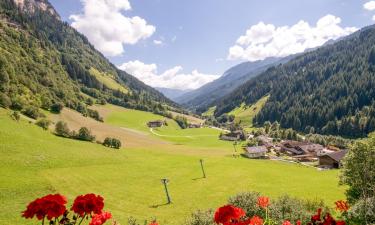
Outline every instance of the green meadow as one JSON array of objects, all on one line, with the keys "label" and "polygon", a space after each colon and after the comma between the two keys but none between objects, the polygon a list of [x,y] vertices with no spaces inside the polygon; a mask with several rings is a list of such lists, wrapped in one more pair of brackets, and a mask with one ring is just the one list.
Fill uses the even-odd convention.
[{"label": "green meadow", "polygon": [[[215,208],[225,203],[230,196],[243,191],[258,191],[271,197],[287,194],[305,199],[322,199],[331,206],[335,200],[344,199],[344,187],[338,186],[338,171],[321,171],[300,165],[266,160],[251,160],[240,157],[232,158],[233,148],[232,143],[218,140],[219,130],[206,128],[181,130],[174,121],[168,120],[168,126],[151,131],[146,125],[147,121],[160,118],[160,116],[134,110],[117,110],[113,107],[112,112],[105,116],[105,123],[115,126],[127,128],[147,134],[155,141],[155,145],[127,148],[124,142],[124,148],[117,150],[106,148],[98,144],[84,142],[58,137],[25,120],[17,122],[11,119],[8,111],[0,109],[0,155],[1,159],[0,170],[0,224],[36,224],[31,220],[26,220],[20,217],[28,202],[49,193],[59,193],[67,195],[70,205],[76,195],[92,192],[102,195],[105,199],[106,210],[111,211],[115,219],[121,224],[127,224],[127,219],[132,216],[142,221],[157,218],[162,225],[181,225],[191,213],[198,209]],[[173,204],[167,205],[161,178],[170,179],[169,188]],[[207,178],[203,180],[199,162],[200,158],[204,160]]]}]

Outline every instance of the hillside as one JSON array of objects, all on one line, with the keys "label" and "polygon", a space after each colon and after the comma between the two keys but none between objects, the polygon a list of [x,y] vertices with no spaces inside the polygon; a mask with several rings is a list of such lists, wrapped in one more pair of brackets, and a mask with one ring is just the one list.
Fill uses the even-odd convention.
[{"label": "hillside", "polygon": [[190,109],[199,111],[200,112],[212,103],[230,93],[242,84],[247,81],[265,71],[269,67],[281,63],[288,61],[289,57],[284,59],[276,58],[269,58],[264,60],[253,62],[245,62],[235,66],[229,69],[218,79],[203,86],[198,89],[189,92],[180,96],[174,99],[176,102]]},{"label": "hillside", "polygon": [[282,127],[294,129],[300,131],[339,135],[354,137],[362,137],[375,129],[375,73],[375,26],[369,26],[337,42],[298,56],[285,64],[272,67],[263,73],[247,82],[231,93],[213,104],[217,106],[215,113],[219,115],[229,112],[243,103],[248,105],[254,103],[267,94],[271,95],[266,104],[254,119],[255,124],[261,125],[266,121],[279,121]]},{"label": "hillside", "polygon": [[[0,224],[5,225],[21,224],[26,225],[36,224],[34,220],[26,220],[19,215],[24,210],[28,202],[40,196],[52,193],[60,193],[66,195],[71,203],[75,196],[91,192],[102,195],[105,199],[105,207],[120,224],[127,224],[128,217],[134,217],[140,221],[156,218],[163,224],[175,225],[182,224],[191,213],[198,209],[214,208],[226,202],[229,196],[245,191],[259,191],[266,195],[274,197],[289,193],[294,196],[313,200],[322,198],[329,204],[344,197],[345,187],[337,185],[339,172],[334,170],[322,172],[315,169],[295,164],[266,160],[252,160],[241,157],[231,157],[233,150],[232,143],[218,140],[219,130],[206,128],[181,130],[172,120],[168,127],[158,128],[154,136],[145,125],[149,119],[157,119],[161,116],[146,112],[141,112],[107,104],[106,106],[96,106],[104,118],[104,123],[86,118],[72,110],[64,109],[60,115],[48,115],[48,117],[66,120],[72,130],[82,126],[89,126],[100,141],[106,135],[115,135],[123,141],[123,147],[119,150],[110,149],[98,144],[58,137],[23,118],[18,122],[11,119],[10,115],[11,111],[0,108],[0,156],[4,163],[0,165],[0,185],[1,191]],[[173,203],[165,206],[165,195],[160,179],[164,177],[170,179],[169,188]],[[208,178],[203,180],[199,162],[203,158]],[[189,201],[185,200],[189,195]]]},{"label": "hillside", "polygon": [[5,0],[0,2],[0,100],[0,105],[18,110],[23,110],[28,107],[42,108],[47,109],[54,103],[61,103],[70,108],[79,111],[87,107],[81,103],[87,101],[87,94],[97,101],[107,102],[126,107],[163,113],[165,105],[175,105],[156,90],[146,85],[127,73],[119,70],[91,45],[85,37],[67,24],[61,21],[59,16],[47,0]]}]

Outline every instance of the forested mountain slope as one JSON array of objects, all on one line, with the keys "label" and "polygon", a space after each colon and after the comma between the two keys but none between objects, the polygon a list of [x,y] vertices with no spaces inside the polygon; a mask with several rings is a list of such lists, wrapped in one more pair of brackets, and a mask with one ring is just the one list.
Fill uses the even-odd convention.
[{"label": "forested mountain slope", "polygon": [[117,105],[160,113],[166,104],[173,105],[173,103],[156,90],[146,85],[127,73],[119,70],[112,64],[88,42],[87,38],[72,28],[66,23],[61,21],[59,16],[47,0],[1,0],[0,5],[0,105],[20,110],[27,106],[48,108],[51,104],[59,102],[70,108],[80,111],[86,106],[82,103],[86,101],[88,95],[100,101],[106,101]]},{"label": "forested mountain slope", "polygon": [[205,108],[212,103],[230,93],[235,89],[253,77],[258,75],[263,72],[269,67],[276,64],[285,62],[289,59],[269,58],[264,60],[253,62],[245,62],[235,66],[229,69],[219,78],[197,89],[182,95],[174,100],[175,101],[190,109],[200,111]]},{"label": "forested mountain slope", "polygon": [[295,129],[301,131],[357,137],[363,136],[375,129],[375,26],[370,26],[359,31],[338,42],[320,48],[297,57],[285,64],[270,68],[266,71],[238,88],[214,104],[217,105],[216,116],[230,111],[242,103],[251,104],[269,93],[270,98],[260,112],[254,119],[254,123],[260,125],[267,121],[279,121],[282,127]]}]

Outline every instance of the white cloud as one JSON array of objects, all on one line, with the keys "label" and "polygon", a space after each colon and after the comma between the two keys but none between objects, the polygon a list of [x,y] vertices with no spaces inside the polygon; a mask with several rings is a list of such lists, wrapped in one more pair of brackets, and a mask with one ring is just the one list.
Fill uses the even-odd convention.
[{"label": "white cloud", "polygon": [[374,20],[375,22],[375,14],[372,18],[372,20]]},{"label": "white cloud", "polygon": [[135,44],[140,40],[150,37],[155,31],[155,27],[148,24],[144,19],[137,16],[133,17],[127,17],[122,14],[122,11],[131,10],[131,6],[128,0],[81,0],[84,7],[82,14],[71,15],[70,18],[73,21],[72,26],[85,35],[94,46],[105,55],[112,56],[121,55],[124,51],[124,44]]},{"label": "white cloud", "polygon": [[322,45],[329,40],[336,39],[354,32],[358,28],[350,27],[342,28],[339,24],[341,23],[341,19],[332,15],[327,15],[318,20],[315,26],[311,27],[308,23],[302,20],[290,27],[288,26],[277,27],[272,24],[267,24],[260,22],[247,30],[245,35],[239,37],[235,45],[229,49],[228,60],[235,60],[240,59],[252,61],[262,60],[268,57],[282,57],[293,54],[302,52],[307,49],[317,47]]},{"label": "white cloud", "polygon": [[163,41],[161,40],[153,40],[153,43],[156,45],[162,45],[163,43]]},{"label": "white cloud", "polygon": [[155,87],[159,87],[176,89],[183,90],[192,89],[196,89],[220,77],[216,75],[205,74],[201,73],[194,69],[191,73],[182,73],[183,68],[180,66],[176,66],[163,72],[164,73],[158,74],[158,73],[156,64],[146,64],[140,61],[136,60],[123,63],[119,68],[133,75],[148,85]]},{"label": "white cloud", "polygon": [[370,1],[368,2],[363,5],[364,9],[371,11],[375,10],[375,1]]}]

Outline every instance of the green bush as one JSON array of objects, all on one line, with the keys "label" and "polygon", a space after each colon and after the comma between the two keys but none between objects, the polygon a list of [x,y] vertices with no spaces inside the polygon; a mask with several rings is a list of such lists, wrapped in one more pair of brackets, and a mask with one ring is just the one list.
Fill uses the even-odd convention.
[{"label": "green bush", "polygon": [[78,133],[75,137],[76,139],[86,141],[93,142],[95,140],[95,136],[92,135],[90,130],[89,129],[85,127],[81,127],[78,132]]},{"label": "green bush", "polygon": [[213,219],[214,217],[214,212],[215,211],[211,210],[204,211],[199,210],[195,212],[191,214],[191,215],[188,219],[185,224],[188,225],[215,225],[215,223]]},{"label": "green bush", "polygon": [[188,127],[188,123],[186,117],[181,116],[177,116],[176,115],[175,120],[179,126],[183,129],[186,129]]},{"label": "green bush", "polygon": [[29,117],[34,119],[38,119],[41,115],[41,113],[40,113],[38,108],[33,106],[29,106],[27,107],[22,111],[23,113],[24,114]]},{"label": "green bush", "polygon": [[58,121],[55,126],[55,131],[56,135],[64,137],[69,137],[71,136],[70,129],[68,127],[67,123],[63,121]]},{"label": "green bush", "polygon": [[51,105],[51,112],[56,113],[60,113],[64,106],[62,103],[55,103]]},{"label": "green bush", "polygon": [[10,107],[12,103],[9,97],[2,93],[0,93],[0,107],[7,108],[9,108]]},{"label": "green bush", "polygon": [[51,123],[51,121],[47,119],[44,118],[39,120],[36,122],[36,126],[37,125],[45,130],[49,130],[48,129]]},{"label": "green bush", "polygon": [[11,113],[11,118],[16,121],[19,121],[20,120],[20,116],[19,112],[15,111],[13,111],[12,115]]},{"label": "green bush", "polygon": [[121,145],[121,141],[115,138],[111,138],[107,137],[107,139],[106,137],[103,143],[104,146],[112,148],[120,149],[122,144]]}]

